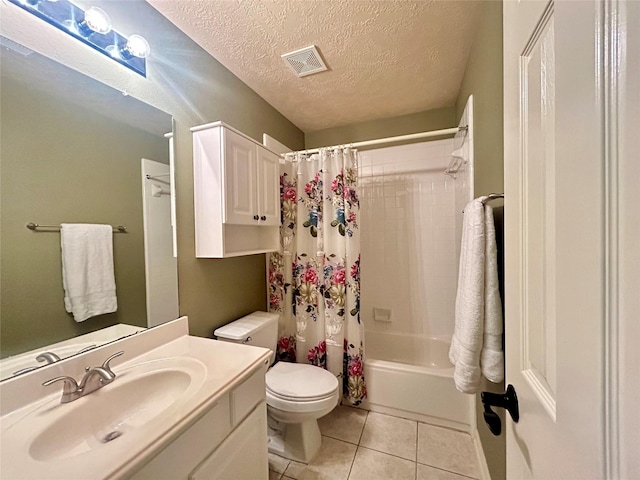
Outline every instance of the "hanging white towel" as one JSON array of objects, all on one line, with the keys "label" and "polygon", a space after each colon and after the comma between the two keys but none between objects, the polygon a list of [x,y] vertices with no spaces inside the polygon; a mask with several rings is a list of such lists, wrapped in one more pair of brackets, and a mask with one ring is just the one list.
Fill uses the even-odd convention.
[{"label": "hanging white towel", "polygon": [[485,297],[484,330],[483,346],[480,361],[482,373],[489,381],[496,383],[504,381],[504,354],[502,344],[504,326],[502,312],[502,306],[499,288],[497,253],[493,208],[485,203],[484,208],[486,241],[485,246]]},{"label": "hanging white towel", "polygon": [[109,225],[71,224],[61,224],[61,231],[62,271],[64,292],[64,300],[66,311],[73,314],[75,321],[80,322],[97,315],[115,312],[117,308],[113,256],[113,228]]},{"label": "hanging white towel", "polygon": [[502,318],[500,297],[498,288],[496,243],[492,207],[483,203],[486,197],[481,197],[468,203],[464,211],[462,241],[460,259],[458,286],[455,308],[455,326],[449,354],[450,362],[455,365],[454,380],[457,389],[464,393],[475,393],[479,388],[482,374],[491,381],[498,382],[502,380],[504,375],[504,364],[502,348]]}]

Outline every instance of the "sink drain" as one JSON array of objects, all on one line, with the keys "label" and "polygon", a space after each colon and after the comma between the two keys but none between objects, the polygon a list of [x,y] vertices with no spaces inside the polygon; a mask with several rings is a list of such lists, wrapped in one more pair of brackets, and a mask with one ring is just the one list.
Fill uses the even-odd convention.
[{"label": "sink drain", "polygon": [[106,443],[110,442],[123,435],[123,432],[119,431],[113,431],[104,436],[103,440],[102,438],[102,443]]}]

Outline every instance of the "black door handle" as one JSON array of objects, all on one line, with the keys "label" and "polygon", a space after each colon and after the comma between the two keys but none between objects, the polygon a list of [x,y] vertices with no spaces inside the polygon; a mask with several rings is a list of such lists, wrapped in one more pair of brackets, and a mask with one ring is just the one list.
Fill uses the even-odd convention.
[{"label": "black door handle", "polygon": [[501,424],[500,417],[493,411],[491,407],[505,408],[509,413],[514,422],[519,422],[519,410],[517,397],[514,386],[509,384],[505,393],[501,394],[486,392],[481,392],[481,398],[484,408],[483,417],[489,429],[495,436],[499,436],[501,432]]}]

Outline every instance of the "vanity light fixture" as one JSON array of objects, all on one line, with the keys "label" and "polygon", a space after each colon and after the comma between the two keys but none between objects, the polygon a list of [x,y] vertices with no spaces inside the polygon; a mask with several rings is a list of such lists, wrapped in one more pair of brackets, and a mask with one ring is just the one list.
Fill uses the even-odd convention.
[{"label": "vanity light fixture", "polygon": [[131,35],[127,37],[112,29],[111,21],[108,14],[100,8],[94,6],[84,10],[67,0],[7,0],[10,2],[61,30],[139,74],[146,77],[146,59],[150,53],[150,47],[146,39],[139,35]]},{"label": "vanity light fixture", "polygon": [[150,53],[150,47],[148,43],[145,38],[139,35],[135,34],[129,37],[125,46],[120,52],[123,57],[128,58],[136,57],[143,58],[147,58]]},{"label": "vanity light fixture", "polygon": [[112,30],[112,26],[110,18],[105,11],[97,7],[91,7],[84,12],[83,20],[77,24],[77,29],[80,34],[85,37],[88,37],[94,33],[105,35]]}]

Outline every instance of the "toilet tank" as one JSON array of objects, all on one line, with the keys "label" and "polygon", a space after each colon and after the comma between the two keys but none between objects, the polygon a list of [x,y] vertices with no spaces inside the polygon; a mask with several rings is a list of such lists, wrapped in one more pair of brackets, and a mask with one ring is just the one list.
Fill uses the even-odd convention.
[{"label": "toilet tank", "polygon": [[255,312],[216,329],[213,334],[218,340],[249,345],[267,348],[272,351],[271,360],[271,365],[275,360],[275,353],[277,341],[278,329],[278,321],[279,315],[274,313],[260,312]]}]

